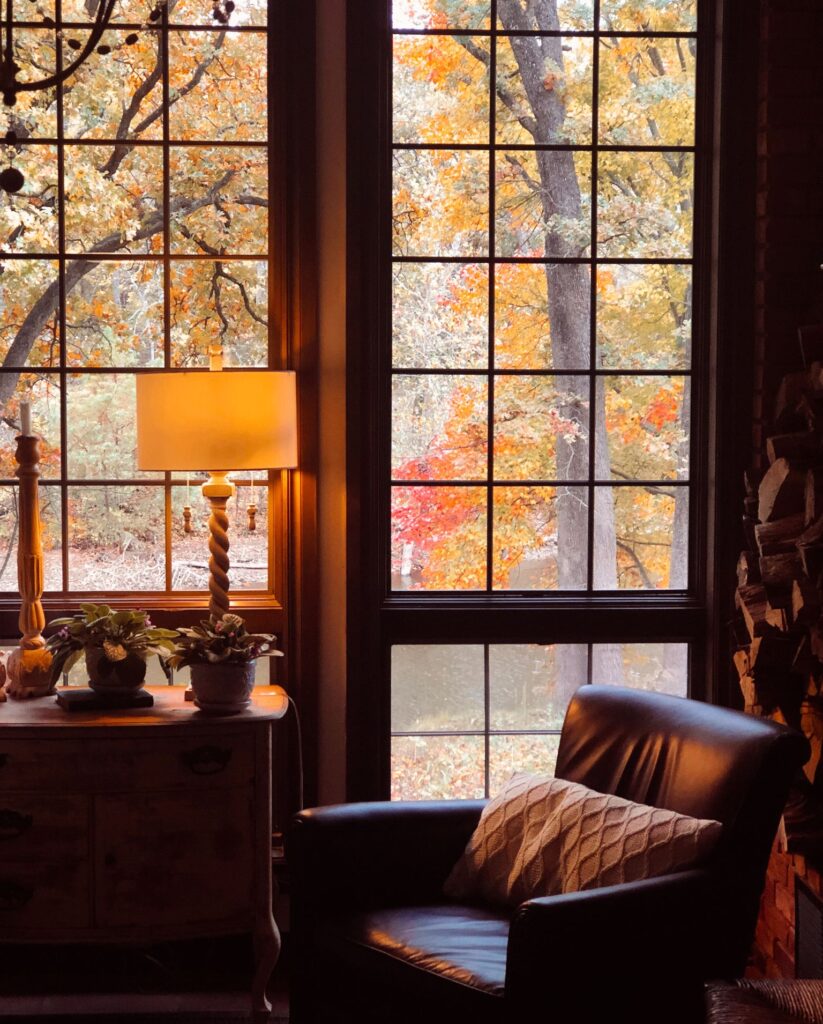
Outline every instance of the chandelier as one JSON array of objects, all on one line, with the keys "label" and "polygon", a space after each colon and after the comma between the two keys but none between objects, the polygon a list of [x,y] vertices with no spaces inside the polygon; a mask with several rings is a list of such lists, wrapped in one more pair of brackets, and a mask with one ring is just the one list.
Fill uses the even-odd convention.
[{"label": "chandelier", "polygon": [[[99,41],[108,27],[118,0],[99,0],[95,14],[93,26],[85,43],[72,37],[66,40],[67,47],[75,54],[68,63],[53,74],[33,81],[18,81],[18,74],[22,69],[15,60],[14,35],[13,0],[5,0],[6,12],[5,24],[2,30],[2,50],[0,54],[0,91],[5,107],[15,107],[19,93],[50,89],[66,81],[86,61],[93,51],[105,56],[111,52],[111,47]],[[25,181],[22,171],[14,167],[7,167],[0,174],[0,188],[8,193],[16,193],[21,189]],[[223,25],[227,24],[231,13],[235,7],[234,0],[215,0],[212,12],[213,19]],[[149,14],[146,24],[155,23],[160,19],[168,0],[159,0]],[[18,141],[16,132],[10,127],[3,139],[5,143],[13,145]],[[124,39],[125,45],[132,45],[138,41],[138,33],[131,33]],[[54,20],[48,17],[42,17],[43,28],[56,28]]]}]

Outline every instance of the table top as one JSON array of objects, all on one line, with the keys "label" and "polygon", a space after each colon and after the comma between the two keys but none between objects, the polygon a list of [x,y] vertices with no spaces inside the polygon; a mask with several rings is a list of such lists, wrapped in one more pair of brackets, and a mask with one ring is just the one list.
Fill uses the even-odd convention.
[{"label": "table top", "polygon": [[208,727],[210,723],[225,725],[232,722],[241,725],[252,722],[278,719],[284,716],[288,708],[288,696],[280,686],[257,687],[253,692],[251,706],[238,713],[227,715],[204,714],[195,704],[184,700],[185,686],[150,686],[145,688],[154,698],[154,707],[69,712],[57,705],[55,695],[27,700],[9,698],[0,704],[0,728],[74,729],[163,727],[168,726],[186,727],[192,725]]}]

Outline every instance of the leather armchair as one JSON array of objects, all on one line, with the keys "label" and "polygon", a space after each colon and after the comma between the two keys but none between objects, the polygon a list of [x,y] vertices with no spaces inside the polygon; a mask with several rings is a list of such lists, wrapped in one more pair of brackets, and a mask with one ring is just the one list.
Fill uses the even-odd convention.
[{"label": "leather armchair", "polygon": [[808,756],[808,745],[801,735],[770,722],[694,701],[614,687],[585,686],[572,698],[561,733],[556,776],[640,802],[722,822],[725,828],[713,860],[702,868],[629,884],[529,900],[512,914],[495,908],[448,903],[441,886],[480,818],[483,801],[352,804],[302,811],[285,840],[292,882],[292,937],[294,956],[291,1018],[295,1024],[377,1024],[422,1024],[548,1020],[567,1024],[701,1021],[704,980],[742,974],[752,939],[769,851],[792,778]]}]

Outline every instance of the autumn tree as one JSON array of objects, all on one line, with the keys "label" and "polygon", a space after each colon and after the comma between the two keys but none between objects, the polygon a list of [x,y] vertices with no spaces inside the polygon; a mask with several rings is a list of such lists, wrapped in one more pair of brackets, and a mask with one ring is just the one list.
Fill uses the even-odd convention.
[{"label": "autumn tree", "polygon": [[[100,47],[60,90],[22,93],[15,108],[5,108],[16,142],[3,147],[3,156],[26,175],[19,194],[0,193],[0,454],[3,477],[11,478],[21,396],[33,400],[35,428],[43,436],[44,478],[136,479],[133,378],[124,370],[152,366],[207,366],[209,345],[222,343],[227,365],[264,366],[268,359],[268,246],[267,5],[264,0],[242,0],[226,17],[222,7],[188,0],[168,0],[161,19],[149,0],[121,0]],[[163,489],[107,485],[69,489],[70,542],[79,548],[143,542],[163,548]],[[84,42],[98,0],[63,0],[63,27],[44,19],[42,28],[15,30],[15,53],[24,75],[40,77],[54,69],[59,45],[65,54]],[[144,586],[163,588],[163,565]],[[112,585],[128,588],[133,584],[126,570]],[[49,541],[59,544],[59,524],[54,522]],[[62,274],[57,255],[66,253]]]},{"label": "autumn tree", "polygon": [[[488,281],[470,258],[489,251],[487,187],[494,191],[495,282],[494,366],[520,374],[494,379],[494,478],[513,485],[495,488],[492,586],[516,587],[531,553],[552,552],[526,589],[578,590],[586,587],[590,513],[582,480],[651,481],[637,486],[595,488],[591,576],[594,589],[686,587],[689,490],[666,482],[688,479],[689,391],[691,284],[687,261],[691,254],[692,154],[684,148],[693,142],[694,38],[619,36],[619,32],[693,31],[694,4],[611,0],[600,5],[601,38],[561,34],[592,30],[592,4],[548,0],[499,0],[497,41],[483,34],[482,6],[447,0],[400,5],[406,23],[426,28],[477,28],[479,33],[395,38],[395,141],[421,146],[395,150],[394,251],[399,255],[460,255],[467,264],[442,270],[396,264],[395,366],[414,348],[418,367],[426,345],[454,368],[489,366],[482,335]],[[484,479],[489,440],[483,426],[489,390],[482,377],[405,378],[396,376],[394,477],[412,480]],[[430,589],[485,588],[486,507],[480,488],[397,488],[393,523],[402,570]],[[439,345],[426,316],[425,288],[438,292],[437,332],[459,323],[464,355]],[[488,143],[489,104],[494,104],[493,138],[498,144],[490,187],[480,152],[446,146]],[[595,676],[619,680],[622,670],[616,650],[603,644],[595,650]],[[585,650],[564,655],[571,687],[585,677]],[[599,258],[662,262],[597,264],[593,289],[589,257],[594,245]],[[597,124],[593,124],[593,65],[598,62]],[[556,480],[553,487],[515,486],[518,480]],[[590,378],[592,367],[621,372]],[[437,217],[432,212],[432,196],[444,197]],[[414,343],[412,322],[425,337]],[[560,371],[541,377],[528,371]]]}]

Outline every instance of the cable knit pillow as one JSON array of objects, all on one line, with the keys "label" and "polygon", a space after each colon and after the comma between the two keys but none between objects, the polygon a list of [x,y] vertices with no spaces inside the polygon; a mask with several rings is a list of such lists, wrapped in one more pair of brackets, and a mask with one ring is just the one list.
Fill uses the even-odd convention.
[{"label": "cable knit pillow", "polygon": [[468,845],[444,884],[444,894],[455,900],[476,900],[512,908],[533,897],[590,889],[663,875],[691,867],[706,859],[718,840],[722,826],[717,821],[694,818],[590,790],[582,785],[546,776],[520,774],[514,776],[484,810]]}]

